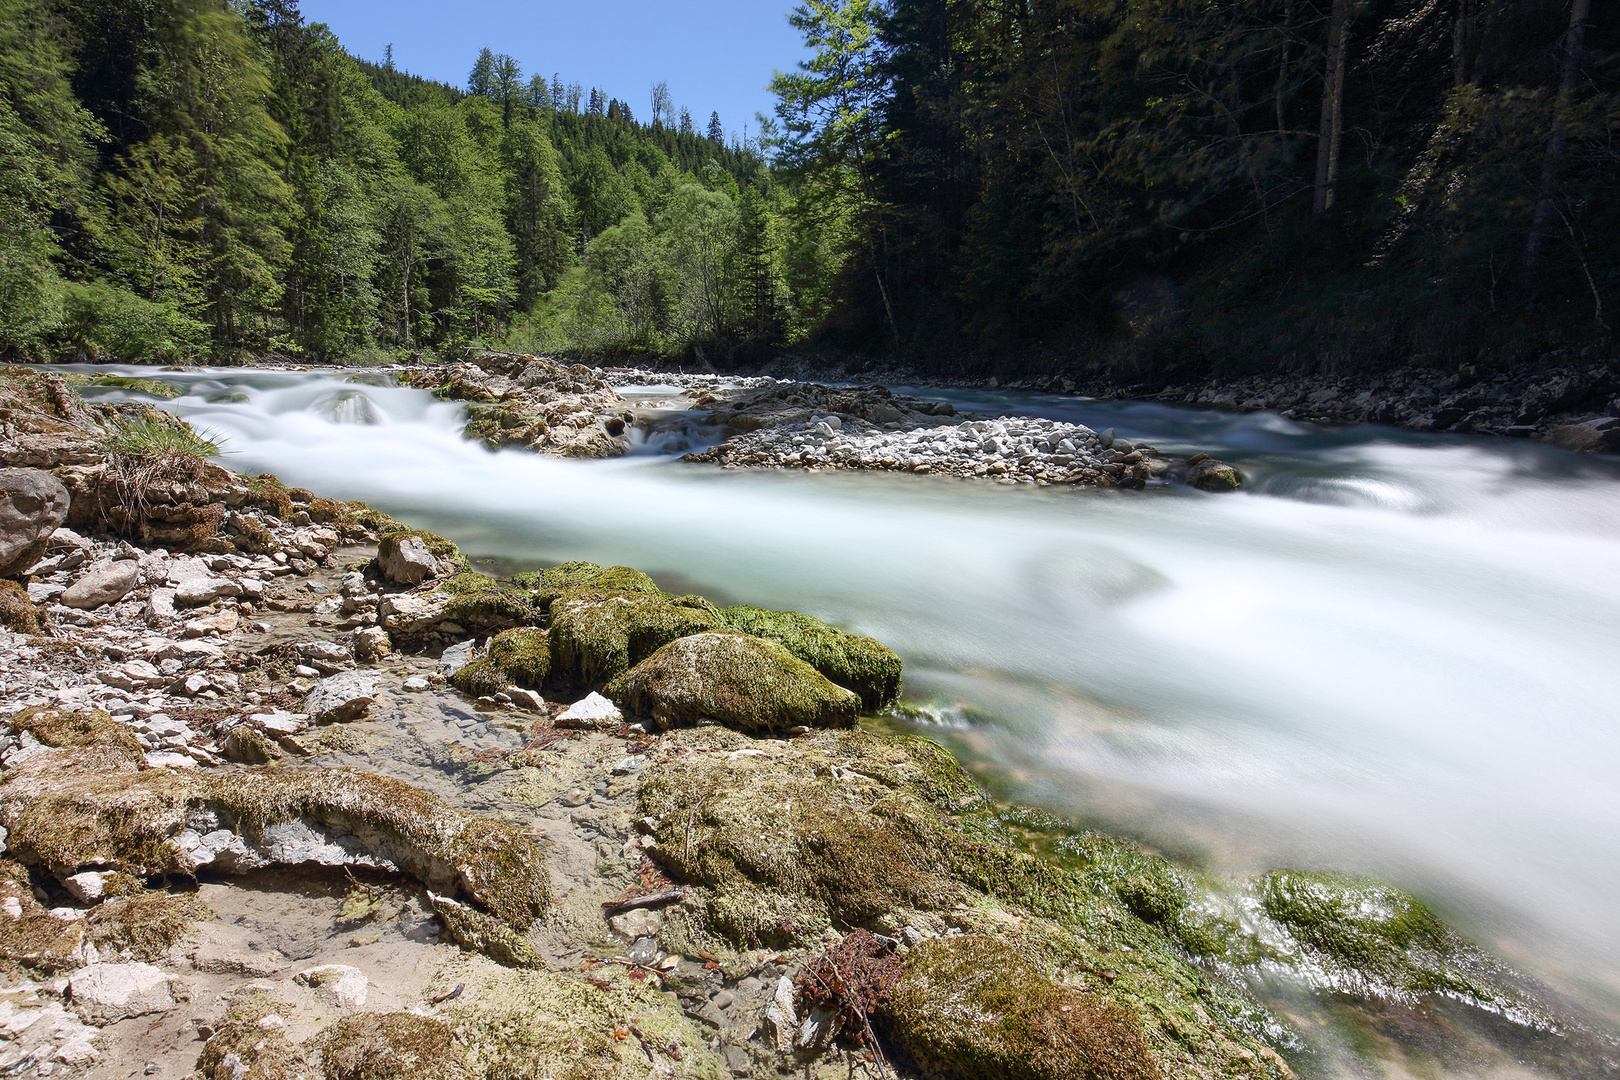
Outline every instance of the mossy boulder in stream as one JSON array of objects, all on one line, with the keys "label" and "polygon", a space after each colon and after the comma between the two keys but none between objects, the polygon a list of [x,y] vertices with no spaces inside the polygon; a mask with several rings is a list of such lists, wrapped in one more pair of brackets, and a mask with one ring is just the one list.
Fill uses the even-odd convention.
[{"label": "mossy boulder in stream", "polygon": [[529,595],[522,590],[475,572],[462,572],[441,582],[434,590],[435,595],[449,598],[442,610],[441,620],[459,624],[468,632],[483,633],[536,623],[541,618]]},{"label": "mossy boulder in stream", "polygon": [[548,632],[534,628],[519,628],[500,633],[493,638],[489,647],[488,658],[498,666],[512,684],[537,691],[543,688],[550,675],[551,663],[549,637]]},{"label": "mossy boulder in stream", "polygon": [[719,613],[726,626],[743,633],[779,642],[793,655],[808,663],[831,681],[860,695],[863,707],[869,711],[876,711],[894,703],[900,692],[902,663],[898,655],[875,639],[846,633],[810,617],[794,612],[780,612],[754,607],[737,606],[720,609]]},{"label": "mossy boulder in stream", "polygon": [[513,585],[536,593],[541,610],[548,611],[555,600],[566,597],[589,597],[604,598],[615,595],[640,594],[662,597],[663,593],[652,579],[640,571],[624,566],[603,567],[594,563],[575,561],[538,571],[525,572],[513,578]]},{"label": "mossy boulder in stream", "polygon": [[601,688],[667,644],[682,637],[715,628],[718,620],[706,610],[678,605],[655,595],[629,593],[598,598],[586,594],[557,599],[550,607],[550,675],[552,683],[563,689],[578,691]]},{"label": "mossy boulder in stream", "polygon": [[739,731],[755,733],[784,732],[797,727],[852,727],[861,704],[856,694],[836,685],[776,642],[732,632],[703,632],[671,641],[609,686],[608,695],[630,714],[650,718],[663,728],[690,725],[707,716]]},{"label": "mossy boulder in stream", "polygon": [[930,1080],[1157,1080],[1162,1074],[1147,1051],[1138,1015],[1097,995],[1054,984],[1039,968],[1006,943],[988,935],[966,935],[923,943],[910,953],[887,1010],[895,1038]]}]

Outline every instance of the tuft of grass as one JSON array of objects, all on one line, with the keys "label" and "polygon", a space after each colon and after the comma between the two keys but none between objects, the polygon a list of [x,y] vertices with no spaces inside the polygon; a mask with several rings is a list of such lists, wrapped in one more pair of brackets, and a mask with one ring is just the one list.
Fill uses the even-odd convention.
[{"label": "tuft of grass", "polygon": [[109,457],[155,460],[199,462],[222,453],[219,437],[205,430],[199,431],[177,417],[153,410],[139,416],[117,418],[108,428],[101,447]]}]

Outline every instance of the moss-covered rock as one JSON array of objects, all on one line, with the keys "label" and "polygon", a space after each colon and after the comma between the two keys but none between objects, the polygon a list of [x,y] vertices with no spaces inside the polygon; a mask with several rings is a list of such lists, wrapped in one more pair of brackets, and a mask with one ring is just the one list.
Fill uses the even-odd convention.
[{"label": "moss-covered rock", "polygon": [[443,1015],[471,1050],[480,1076],[490,1080],[645,1080],[649,1075],[716,1080],[730,1075],[722,1060],[709,1048],[707,1037],[683,1014],[677,999],[631,977],[621,968],[600,968],[588,980],[543,969],[490,974],[468,962],[463,970],[453,968],[439,976],[443,982],[464,982],[468,990],[444,1008]]},{"label": "moss-covered rock", "polygon": [[887,1010],[895,1038],[930,1080],[1155,1080],[1162,1075],[1146,1049],[1138,1016],[1098,995],[1055,984],[1011,946],[983,934],[926,942],[910,953]]},{"label": "moss-covered rock", "polygon": [[510,683],[532,690],[541,690],[549,678],[551,667],[551,658],[548,632],[534,628],[517,628],[497,634],[490,643],[488,657],[494,664],[498,665]]},{"label": "moss-covered rock", "polygon": [[776,641],[836,684],[856,692],[867,710],[878,710],[894,703],[900,692],[902,662],[897,654],[872,638],[848,634],[811,617],[794,612],[778,612],[744,605],[719,609],[724,625],[747,634]]},{"label": "moss-covered rock", "polygon": [[853,725],[860,706],[858,695],[835,684],[777,642],[731,632],[705,632],[679,638],[662,647],[609,686],[608,693],[627,713],[652,719],[663,728],[687,725],[709,716],[736,730],[754,733],[784,732],[797,727],[848,727]]},{"label": "moss-covered rock", "polygon": [[[225,872],[244,872],[276,863],[290,850],[302,858],[330,858],[319,853],[341,849],[343,861],[400,870],[439,892],[491,913],[520,933],[549,909],[550,881],[543,854],[529,837],[511,825],[469,815],[401,781],[351,769],[148,770],[137,774],[65,769],[47,760],[13,770],[0,787],[0,822],[9,830],[11,851],[25,863],[42,865],[62,877],[88,865],[117,868],[136,875],[191,874],[204,865]],[[224,847],[204,840],[223,831],[236,838]]]},{"label": "moss-covered rock", "polygon": [[651,578],[637,570],[622,566],[603,567],[593,563],[576,561],[543,570],[518,574],[512,584],[536,593],[542,610],[547,612],[555,600],[565,597],[580,597],[600,599],[624,594],[643,594],[660,597],[664,595]]},{"label": "moss-covered rock", "polygon": [[83,963],[80,956],[85,930],[84,921],[66,921],[50,915],[34,896],[27,870],[16,862],[0,859],[0,936],[0,971],[13,971],[24,968],[46,975],[79,967]]},{"label": "moss-covered rock", "polygon": [[368,1013],[345,1017],[321,1032],[314,1042],[320,1048],[323,1080],[471,1080],[475,1075],[467,1066],[465,1049],[458,1045],[451,1027],[439,1019],[402,1012]]},{"label": "moss-covered rock", "polygon": [[[88,939],[103,956],[129,954],[133,960],[156,963],[165,963],[170,949],[185,939],[198,924],[214,918],[214,912],[193,893],[143,892],[107,900],[97,907],[88,929]],[[106,875],[127,886],[134,881],[127,875]]]},{"label": "moss-covered rock", "polygon": [[48,747],[66,749],[107,748],[126,751],[138,756],[142,754],[142,747],[130,728],[116,721],[106,711],[96,710],[78,712],[41,706],[25,710],[11,720],[13,730],[20,735],[26,733]]},{"label": "moss-covered rock", "polygon": [[453,573],[459,575],[471,575],[471,565],[457,546],[452,542],[436,534],[420,530],[389,527],[400,524],[385,515],[380,515],[379,525],[384,526],[376,530],[379,534],[379,562],[384,562],[398,553],[398,547],[408,539],[417,539],[444,566],[452,569]]},{"label": "moss-covered rock", "polygon": [[171,399],[181,396],[183,391],[172,384],[153,379],[112,375],[103,375],[91,379],[86,385],[90,387],[113,388],[165,399]]},{"label": "moss-covered rock", "polygon": [[230,1001],[224,1017],[216,1023],[198,1058],[195,1075],[205,1080],[293,1080],[314,1075],[301,1048],[286,1039],[283,1026],[262,1027],[259,1022],[278,1013],[281,1007],[266,991],[258,990],[240,994]]},{"label": "moss-covered rock", "polygon": [[442,610],[441,619],[456,622],[466,630],[475,633],[484,633],[537,623],[541,617],[527,592],[478,573],[468,571],[459,573],[439,583],[433,592],[450,599]]},{"label": "moss-covered rock", "polygon": [[576,691],[599,689],[673,640],[715,628],[718,620],[703,610],[671,604],[659,595],[628,593],[599,598],[581,593],[558,599],[550,606],[550,681],[561,689]]},{"label": "moss-covered rock", "polygon": [[23,586],[14,580],[0,579],[0,627],[15,633],[34,635],[44,633],[44,618],[38,607],[32,602]]},{"label": "moss-covered rock", "polygon": [[478,658],[455,672],[450,678],[451,684],[462,693],[474,698],[490,696],[504,691],[510,683],[503,670],[487,656]]}]

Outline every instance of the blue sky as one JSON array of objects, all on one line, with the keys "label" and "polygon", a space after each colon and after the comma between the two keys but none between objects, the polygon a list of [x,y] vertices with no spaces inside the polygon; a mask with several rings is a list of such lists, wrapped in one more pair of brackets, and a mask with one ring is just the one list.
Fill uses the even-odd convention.
[{"label": "blue sky", "polygon": [[773,99],[765,88],[774,69],[791,69],[805,53],[786,16],[798,0],[592,0],[588,3],[541,0],[301,0],[306,20],[327,23],[351,53],[379,63],[389,42],[393,44],[396,67],[461,87],[481,47],[514,56],[528,75],[561,73],[564,83],[578,82],[629,102],[637,119],[650,118],[650,85],[666,79],[677,108],[687,105],[701,128],[716,109],[729,135],[746,124],[756,133],[755,112],[771,113]]}]

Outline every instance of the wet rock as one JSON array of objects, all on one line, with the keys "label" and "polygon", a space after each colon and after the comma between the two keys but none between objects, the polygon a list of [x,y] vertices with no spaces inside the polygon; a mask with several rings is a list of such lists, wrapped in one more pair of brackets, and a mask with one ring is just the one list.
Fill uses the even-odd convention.
[{"label": "wet rock", "polygon": [[624,594],[600,598],[590,595],[557,598],[550,606],[549,657],[551,679],[560,686],[580,689],[600,689],[671,641],[720,626],[720,620],[714,610],[672,603],[654,595]]},{"label": "wet rock", "polygon": [[368,712],[375,699],[379,676],[362,672],[346,672],[323,679],[311,691],[304,701],[304,710],[318,724],[349,722],[360,718]]},{"label": "wet rock", "polygon": [[70,506],[70,493],[56,476],[42,470],[25,468],[0,468],[0,577],[15,577],[28,571],[45,554],[51,536],[66,520]]},{"label": "wet rock", "polygon": [[874,639],[846,633],[810,617],[794,612],[780,612],[744,606],[720,609],[719,613],[726,626],[746,634],[779,642],[793,655],[808,663],[834,683],[859,694],[866,709],[876,712],[898,699],[903,665],[898,655]]},{"label": "wet rock", "polygon": [[362,663],[373,663],[387,656],[392,650],[392,644],[386,631],[379,627],[366,627],[355,631],[353,649],[355,659]]},{"label": "wet rock", "polygon": [[440,673],[448,678],[456,674],[483,654],[478,640],[467,640],[448,647],[441,653],[440,664]]},{"label": "wet rock", "polygon": [[1611,453],[1620,452],[1620,418],[1604,417],[1579,423],[1564,425],[1553,429],[1548,438],[1552,445],[1575,452],[1592,453]]},{"label": "wet rock", "polygon": [[854,692],[838,686],[776,642],[730,632],[706,632],[683,637],[663,647],[609,687],[608,692],[632,715],[650,718],[663,728],[692,724],[706,716],[735,729],[747,732],[782,732],[797,727],[845,727],[853,725],[861,702]]},{"label": "wet rock", "polygon": [[632,941],[642,938],[655,938],[662,929],[667,917],[656,909],[642,908],[609,918],[609,924],[615,932]]},{"label": "wet rock", "polygon": [[383,597],[378,611],[384,628],[392,635],[417,635],[427,632],[444,620],[452,598],[447,595],[430,592],[415,592]]},{"label": "wet rock", "polygon": [[617,727],[623,719],[620,709],[611,701],[597,693],[593,692],[573,703],[554,720],[555,726],[562,728],[596,729]]},{"label": "wet rock", "polygon": [[172,975],[146,963],[95,963],[73,974],[68,981],[67,997],[87,1020],[103,1024],[171,1010],[176,1004],[171,987]]},{"label": "wet rock", "polygon": [[140,579],[140,569],[138,563],[132,560],[122,560],[105,567],[91,570],[63,592],[57,600],[66,606],[78,609],[89,610],[119,601],[133,589]]},{"label": "wet rock", "polygon": [[1201,490],[1212,492],[1234,491],[1241,487],[1242,477],[1238,470],[1232,465],[1204,455],[1199,455],[1189,461],[1186,473],[1186,483]]}]

